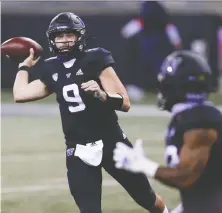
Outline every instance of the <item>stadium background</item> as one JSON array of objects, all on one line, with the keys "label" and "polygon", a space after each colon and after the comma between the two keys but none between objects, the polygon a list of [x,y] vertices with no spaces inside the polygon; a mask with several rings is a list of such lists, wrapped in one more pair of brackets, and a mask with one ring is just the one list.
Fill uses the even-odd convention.
[{"label": "stadium background", "polygon": [[[77,208],[69,193],[66,179],[65,158],[64,152],[65,148],[58,110],[53,95],[44,100],[26,104],[14,104],[11,90],[16,72],[16,66],[9,60],[1,55],[1,106],[2,110],[1,143],[2,148],[1,167],[2,212],[7,213],[15,212],[20,213],[77,212]],[[89,45],[96,46],[101,46],[112,51],[116,64],[116,70],[123,82],[127,81],[127,70],[124,70],[125,58],[125,51],[124,40],[120,35],[120,31],[123,25],[138,14],[140,2],[113,2],[109,1],[97,2],[25,2],[12,1],[1,3],[1,42],[16,36],[27,36],[37,41],[45,48],[44,57],[49,56],[47,41],[45,34],[49,22],[53,16],[60,12],[67,11],[75,12],[84,20],[90,34],[97,38]],[[222,96],[220,84],[222,63],[222,37],[219,44],[219,31],[222,26],[222,2],[197,2],[183,1],[179,2],[165,1],[163,4],[172,16],[172,21],[179,29],[183,40],[184,48],[189,49],[192,41],[196,39],[204,39],[209,46],[209,61],[214,71],[214,86],[219,90],[211,96],[211,100],[220,107],[222,103]],[[128,114],[120,113],[120,122],[131,141],[139,137],[144,140],[147,154],[153,159],[164,164],[163,155],[164,151],[163,140],[165,132],[165,128],[170,116],[164,112],[159,112],[155,106],[155,94],[147,92],[146,97],[138,104],[133,104],[132,108]],[[136,205],[122,188],[108,175],[104,171],[103,206],[104,212],[142,212],[146,212]],[[157,192],[163,195],[170,208],[176,206],[180,201],[176,190],[164,186],[155,181],[151,181]]]}]

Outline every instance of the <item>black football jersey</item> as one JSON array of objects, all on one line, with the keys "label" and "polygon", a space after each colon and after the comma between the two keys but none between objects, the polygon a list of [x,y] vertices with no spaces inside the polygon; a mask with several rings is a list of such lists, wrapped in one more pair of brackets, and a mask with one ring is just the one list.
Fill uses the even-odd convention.
[{"label": "black football jersey", "polygon": [[86,93],[81,88],[81,84],[90,80],[96,80],[102,88],[99,78],[99,76],[104,69],[115,64],[110,52],[102,48],[94,48],[81,53],[75,60],[74,64],[69,68],[65,68],[63,62],[57,57],[47,59],[44,63],[44,69],[41,73],[40,80],[45,83],[50,90],[56,93],[56,97],[59,107],[61,115],[62,125],[65,137],[67,143],[79,143],[94,142],[92,141],[101,139],[101,135],[109,129],[111,132],[111,128],[117,124],[117,116],[114,110],[99,100],[93,97],[93,94]]},{"label": "black football jersey", "polygon": [[[222,115],[220,111],[216,109],[213,105],[205,104],[200,105],[191,105],[184,110],[174,115],[171,120],[168,127],[165,142],[166,142],[165,151],[165,160],[169,167],[175,167],[179,162],[179,157],[181,148],[183,145],[183,136],[186,131],[197,128],[213,128],[217,130],[218,134],[218,139],[213,146],[211,151],[209,160],[205,169],[205,170],[194,184],[190,188],[181,190],[181,197],[185,208],[190,210],[186,212],[193,212],[193,208],[197,209],[194,212],[207,212],[207,208],[211,208],[209,202],[210,199],[218,203],[216,204],[221,206],[217,208],[215,203],[214,207],[216,212],[218,212],[217,209],[221,207],[221,211],[222,209],[222,145]],[[198,207],[194,207],[196,201],[197,204],[201,201],[197,199],[202,199],[203,204],[205,199],[209,201],[205,204],[209,206],[202,205]],[[216,200],[220,198],[220,201]]]}]

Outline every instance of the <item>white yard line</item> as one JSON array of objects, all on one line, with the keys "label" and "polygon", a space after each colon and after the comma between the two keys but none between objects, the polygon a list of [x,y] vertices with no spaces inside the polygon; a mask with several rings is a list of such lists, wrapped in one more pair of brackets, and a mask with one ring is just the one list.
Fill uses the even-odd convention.
[{"label": "white yard line", "polygon": [[[17,187],[4,187],[1,189],[1,193],[4,194],[14,193],[25,192],[37,192],[53,190],[68,190],[68,185],[66,184],[52,184],[48,185],[29,185]],[[110,180],[107,179],[103,180],[103,186],[108,187],[113,186],[117,186],[118,184],[118,182],[114,180]]]},{"label": "white yard line", "polygon": [[[4,116],[9,115],[7,116],[20,115],[37,115],[35,116],[44,115],[59,115],[59,110],[57,105],[53,104],[2,104],[1,107],[2,115]],[[126,113],[122,112],[116,112],[121,116],[149,116],[156,117],[154,116],[169,117],[170,113],[164,111],[160,111],[155,105],[132,105],[130,111]],[[222,106],[217,106],[221,111],[222,111]]]}]

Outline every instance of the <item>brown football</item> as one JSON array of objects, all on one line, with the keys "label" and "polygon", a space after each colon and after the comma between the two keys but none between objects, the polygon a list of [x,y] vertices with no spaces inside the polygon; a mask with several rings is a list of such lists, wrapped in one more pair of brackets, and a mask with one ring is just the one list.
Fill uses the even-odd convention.
[{"label": "brown football", "polygon": [[37,42],[30,38],[24,37],[16,37],[9,39],[1,44],[1,54],[6,56],[13,60],[14,61],[18,62],[22,62],[24,59],[28,57],[30,53],[29,52],[30,48],[33,48],[34,52],[35,58],[42,55],[43,53],[43,49],[40,44],[37,43]]}]

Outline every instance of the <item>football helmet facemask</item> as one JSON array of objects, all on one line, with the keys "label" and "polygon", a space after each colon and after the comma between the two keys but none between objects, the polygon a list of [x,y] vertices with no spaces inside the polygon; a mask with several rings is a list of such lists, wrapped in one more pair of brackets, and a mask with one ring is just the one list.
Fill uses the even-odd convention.
[{"label": "football helmet facemask", "polygon": [[[84,22],[78,16],[73,13],[69,12],[63,12],[65,13],[60,13],[52,19],[49,25],[48,29],[46,33],[48,39],[50,51],[54,52],[55,55],[60,56],[74,56],[79,52],[83,51],[86,47],[86,43],[85,38],[86,31]],[[55,42],[55,38],[59,33],[63,33],[61,32],[71,33],[69,32],[74,32],[77,37],[77,39],[75,42],[75,44],[71,46],[69,45],[71,41],[61,42],[68,44],[58,49]]]}]

